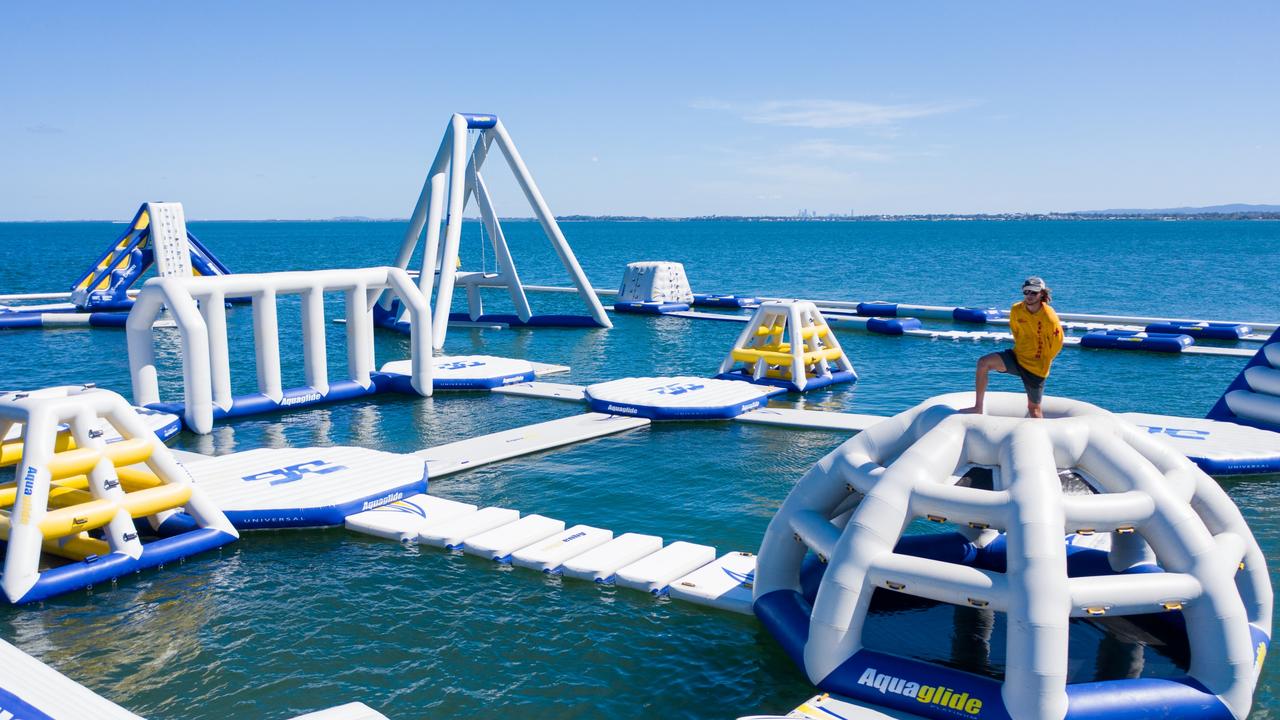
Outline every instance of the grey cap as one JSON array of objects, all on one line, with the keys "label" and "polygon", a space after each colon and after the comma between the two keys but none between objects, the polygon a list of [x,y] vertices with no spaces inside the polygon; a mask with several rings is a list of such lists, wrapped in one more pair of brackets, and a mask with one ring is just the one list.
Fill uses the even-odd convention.
[{"label": "grey cap", "polygon": [[1031,276],[1024,281],[1022,288],[1024,290],[1030,289],[1038,291],[1043,291],[1047,289],[1047,287],[1043,279],[1037,276]]}]

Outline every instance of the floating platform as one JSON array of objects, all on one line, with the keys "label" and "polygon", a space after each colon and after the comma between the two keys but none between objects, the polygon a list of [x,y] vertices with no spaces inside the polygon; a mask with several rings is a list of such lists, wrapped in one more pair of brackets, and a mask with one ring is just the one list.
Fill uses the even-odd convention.
[{"label": "floating platform", "polygon": [[650,423],[647,419],[596,413],[588,413],[503,431],[419,451],[414,456],[427,462],[431,477],[435,478],[507,459],[645,426]]},{"label": "floating platform", "polygon": [[[536,376],[534,367],[529,361],[482,355],[438,356],[432,358],[433,371],[432,384],[435,390],[486,390],[509,384],[533,381]],[[385,373],[407,376],[411,373],[411,360],[401,360],[385,363],[380,370]]]},{"label": "floating platform", "polygon": [[[95,720],[144,720],[140,716],[104,698],[7,642],[0,640],[0,717],[4,720],[82,720],[88,718]],[[329,709],[297,716],[292,720],[387,720],[386,716],[357,701]]]},{"label": "floating platform", "polygon": [[426,465],[421,458],[354,447],[326,447],[322,448],[261,448],[213,458],[185,465],[196,483],[239,530],[337,526],[349,515],[379,507],[427,491]]},{"label": "floating platform", "polygon": [[711,379],[686,376],[660,378],[648,377],[623,379],[594,384],[585,389],[585,398],[590,408],[596,412],[647,418],[655,420],[705,420],[730,419],[763,406],[771,396],[783,393],[783,388],[757,385],[740,381]]},{"label": "floating platform", "polygon": [[1230,422],[1200,418],[1188,418],[1141,413],[1118,413],[1119,417],[1147,429],[1151,434],[1171,443],[1206,472],[1213,475],[1230,475],[1280,473],[1280,433]]}]

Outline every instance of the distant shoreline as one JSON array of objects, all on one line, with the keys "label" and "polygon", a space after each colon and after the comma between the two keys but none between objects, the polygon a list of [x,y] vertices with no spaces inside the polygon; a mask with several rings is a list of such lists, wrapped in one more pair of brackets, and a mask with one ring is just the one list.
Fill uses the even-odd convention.
[{"label": "distant shoreline", "polygon": [[[626,216],[618,215],[569,215],[556,217],[557,222],[705,222],[709,221],[798,223],[847,222],[950,222],[983,221],[1013,222],[1028,221],[1145,221],[1149,222],[1172,221],[1280,221],[1280,212],[1218,212],[1163,214],[1146,212],[1136,213],[1113,213],[1081,212],[1077,213],[923,214],[768,216],[746,216],[716,215],[681,217]],[[373,218],[358,216],[344,216],[324,219],[212,219],[190,218],[191,222],[237,222],[396,223],[406,223],[408,218]],[[118,218],[107,219],[43,220],[0,220],[0,223],[44,223],[103,222],[127,224]],[[535,222],[533,217],[501,217],[501,222]],[[466,217],[467,222],[479,221],[477,217]]]}]

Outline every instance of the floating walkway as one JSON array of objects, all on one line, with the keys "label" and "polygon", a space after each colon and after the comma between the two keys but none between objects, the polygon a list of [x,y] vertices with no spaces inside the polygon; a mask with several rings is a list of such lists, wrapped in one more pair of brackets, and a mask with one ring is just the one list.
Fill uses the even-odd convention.
[{"label": "floating walkway", "polygon": [[[1175,447],[1208,473],[1221,476],[1268,473],[1280,473],[1280,432],[1219,420],[1140,413],[1118,413],[1120,417],[1142,427]],[[740,422],[810,430],[823,430],[854,433],[864,430],[883,420],[885,416],[785,408],[761,407],[728,419]],[[586,387],[567,384],[534,382],[496,388],[494,392],[524,397],[586,403]]]},{"label": "floating walkway", "polygon": [[[435,479],[482,466],[646,426],[648,419],[588,413],[472,438],[408,454],[398,454],[356,447],[288,448],[261,448],[214,457],[191,453],[176,453],[196,483],[238,530],[322,527],[341,525],[347,517],[428,491],[428,478]],[[188,529],[192,520],[181,514],[167,519],[162,532],[179,532]]]},{"label": "floating walkway", "polygon": [[[883,416],[782,408],[770,408],[762,406],[730,417],[710,418],[802,429],[854,432],[861,431],[882,420]],[[587,403],[587,387],[560,383],[533,382],[493,389],[497,393],[525,397]],[[643,380],[662,381],[658,383],[650,383],[651,387],[664,387],[675,381],[687,384],[708,382],[703,378],[662,378],[634,379],[630,380]],[[739,381],[722,381],[737,383],[752,387]]]},{"label": "floating walkway", "polygon": [[755,557],[751,552],[731,552],[719,555],[714,547],[681,541],[665,544],[660,536],[632,533],[616,534],[611,530],[584,525],[569,526],[563,521],[535,514],[522,516],[518,510],[495,507],[480,508],[424,493],[346,518],[347,529],[382,538],[458,551],[514,566],[598,584],[612,584],[657,596],[664,595],[691,603],[750,615]]},{"label": "floating walkway", "polygon": [[[587,413],[485,435],[415,452],[413,456],[426,461],[430,477],[434,479],[458,472],[532,453],[539,452],[646,426],[650,423],[647,418],[627,417],[597,413]],[[502,391],[510,388],[499,388],[494,391]]]}]

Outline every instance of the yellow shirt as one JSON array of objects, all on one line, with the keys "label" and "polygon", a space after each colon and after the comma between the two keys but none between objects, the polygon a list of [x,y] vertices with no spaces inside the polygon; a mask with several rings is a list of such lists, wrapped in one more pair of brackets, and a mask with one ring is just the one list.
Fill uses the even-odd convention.
[{"label": "yellow shirt", "polygon": [[1051,363],[1063,346],[1063,333],[1061,324],[1054,310],[1047,304],[1042,304],[1039,310],[1034,314],[1025,307],[1025,302],[1018,302],[1010,309],[1010,327],[1014,340],[1014,353],[1019,364],[1028,371],[1040,377],[1048,378]]}]

